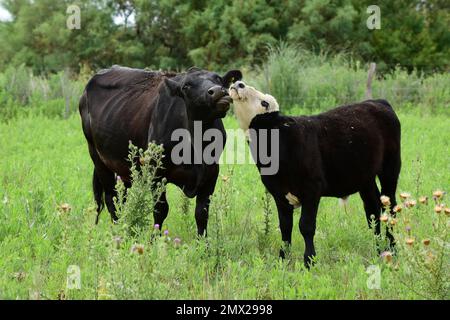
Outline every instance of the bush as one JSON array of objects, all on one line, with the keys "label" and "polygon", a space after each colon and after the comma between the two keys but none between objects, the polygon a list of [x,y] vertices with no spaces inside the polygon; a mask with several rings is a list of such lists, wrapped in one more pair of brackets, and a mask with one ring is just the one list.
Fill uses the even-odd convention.
[{"label": "bush", "polygon": [[80,75],[74,79],[69,71],[63,71],[46,77],[33,75],[30,69],[22,65],[17,68],[7,68],[4,73],[0,75],[0,119],[5,120],[9,120],[21,114],[42,114],[48,117],[66,118],[77,111],[79,99],[83,91],[86,80],[84,75]]},{"label": "bush", "polygon": [[[240,68],[247,73],[248,82],[264,92],[270,93],[278,99],[282,110],[292,112],[294,107],[300,107],[310,111],[323,111],[341,105],[365,100],[368,64],[364,64],[343,53],[331,55],[325,53],[317,54],[286,43],[281,43],[277,46],[268,47],[268,55],[262,64],[251,69],[244,66]],[[31,71],[23,65],[17,68],[8,67],[0,77],[0,119],[7,120],[24,113],[36,113],[51,117],[66,118],[70,115],[77,112],[79,99],[91,74],[91,70],[83,69],[80,74],[74,75],[65,70],[45,77],[33,75]],[[372,83],[372,98],[383,98],[389,101],[395,109],[416,109],[422,112],[443,113],[448,114],[450,102],[450,77],[448,73],[425,75],[415,71],[409,72],[398,67],[388,74],[377,74]]]}]

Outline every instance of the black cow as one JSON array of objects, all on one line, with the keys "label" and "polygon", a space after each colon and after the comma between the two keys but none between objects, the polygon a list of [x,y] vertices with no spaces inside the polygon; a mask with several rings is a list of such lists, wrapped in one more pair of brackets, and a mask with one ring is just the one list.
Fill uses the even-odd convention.
[{"label": "black cow", "polygon": [[[99,215],[105,202],[113,220],[117,220],[113,199],[116,194],[115,187],[115,175],[119,175],[127,187],[131,186],[129,167],[127,160],[129,141],[145,150],[150,142],[164,145],[163,171],[158,174],[181,188],[188,197],[197,196],[195,214],[199,236],[206,233],[209,203],[209,198],[214,190],[219,170],[218,163],[181,164],[175,165],[171,160],[171,150],[177,142],[170,139],[174,130],[182,128],[192,131],[194,121],[201,121],[203,131],[213,127],[221,131],[224,145],[226,137],[221,118],[225,116],[231,101],[226,89],[234,81],[242,78],[241,72],[237,70],[229,71],[222,77],[215,73],[191,67],[186,73],[172,73],[156,72],[115,66],[109,69],[100,71],[90,79],[80,100],[79,109],[82,120],[82,128],[88,143],[90,155],[94,163],[93,189]],[[154,209],[154,222],[161,226],[167,215],[169,207],[164,193]]]},{"label": "black cow", "polygon": [[[395,194],[401,165],[400,146],[400,123],[392,107],[384,100],[370,100],[355,104],[338,107],[318,115],[294,117],[282,115],[276,101],[272,96],[264,94],[238,80],[229,90],[235,107],[235,112],[241,127],[245,130],[250,130],[251,146],[257,150],[256,142],[262,138],[263,129],[278,129],[279,138],[278,171],[272,175],[261,175],[262,182],[274,198],[278,210],[282,240],[290,246],[293,221],[293,208],[301,206],[300,231],[305,241],[304,261],[307,267],[316,253],[313,242],[316,226],[316,219],[320,198],[324,196],[344,198],[358,191],[364,203],[366,216],[370,227],[371,215],[375,218],[376,224],[375,233],[380,235],[380,224],[379,220],[381,208],[380,194],[376,182],[377,175],[381,184],[381,194],[389,196],[392,208],[396,205]],[[259,151],[253,152],[259,171],[268,166],[261,163]],[[271,140],[267,139],[268,155],[276,149]],[[392,234],[387,235],[393,244]],[[284,257],[284,249],[279,254]]]}]

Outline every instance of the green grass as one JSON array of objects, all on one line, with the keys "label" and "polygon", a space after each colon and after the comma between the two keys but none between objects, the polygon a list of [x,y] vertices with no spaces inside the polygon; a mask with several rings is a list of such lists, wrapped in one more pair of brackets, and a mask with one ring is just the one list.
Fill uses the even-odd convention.
[{"label": "green grass", "polygon": [[[172,185],[168,187],[170,213],[162,229],[169,229],[171,240],[159,239],[150,244],[150,231],[136,240],[123,236],[121,226],[113,226],[106,211],[102,213],[99,225],[94,226],[95,214],[91,185],[92,166],[77,114],[66,120],[37,116],[15,119],[0,125],[0,299],[56,299],[60,298],[73,299],[287,299],[418,299],[428,295],[426,287],[403,279],[413,279],[402,266],[407,262],[400,256],[393,259],[401,267],[397,270],[381,260],[376,252],[372,233],[367,227],[361,201],[357,195],[351,196],[347,213],[331,198],[321,199],[315,240],[318,257],[316,266],[309,271],[304,269],[302,259],[304,244],[298,229],[299,211],[296,209],[291,260],[282,262],[277,258],[281,242],[276,211],[272,198],[264,208],[264,189],[255,165],[221,165],[221,176],[229,176],[229,180],[219,179],[210,214],[208,239],[197,240],[193,209],[196,201],[186,202],[180,190]],[[402,147],[403,165],[398,191],[409,191],[416,197],[423,194],[430,196],[435,189],[450,190],[449,131],[450,121],[448,117],[399,113],[402,124]],[[416,216],[413,228],[419,234],[426,236],[435,214],[431,203]],[[81,269],[81,289],[66,289],[67,267],[75,264]],[[381,290],[368,289],[366,267],[377,264],[381,269]],[[130,251],[135,241],[144,244],[144,251],[142,255]],[[226,117],[226,127],[237,127],[234,118]],[[71,205],[69,213],[57,208],[62,202]],[[122,235],[122,242],[118,249],[113,237]],[[181,246],[175,247],[173,237],[182,238]],[[446,258],[444,273],[449,274],[449,262]]]}]

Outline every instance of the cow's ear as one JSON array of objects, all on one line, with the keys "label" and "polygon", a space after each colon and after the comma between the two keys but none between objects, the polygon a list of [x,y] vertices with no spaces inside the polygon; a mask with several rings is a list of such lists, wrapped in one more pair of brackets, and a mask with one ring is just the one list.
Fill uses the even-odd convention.
[{"label": "cow's ear", "polygon": [[240,70],[230,70],[232,71],[228,71],[223,77],[223,85],[228,88],[231,84],[242,79],[242,74]]},{"label": "cow's ear", "polygon": [[175,81],[168,78],[166,79],[165,80],[165,84],[171,94],[171,95],[178,96],[182,96],[182,93],[180,84]]}]

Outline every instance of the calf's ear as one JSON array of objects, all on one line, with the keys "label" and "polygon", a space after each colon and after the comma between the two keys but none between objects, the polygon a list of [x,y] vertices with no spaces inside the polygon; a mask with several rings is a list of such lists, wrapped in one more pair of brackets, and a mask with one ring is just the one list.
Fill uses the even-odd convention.
[{"label": "calf's ear", "polygon": [[171,95],[176,96],[182,96],[182,92],[180,84],[175,81],[168,78],[166,79],[165,80],[165,84],[169,91]]},{"label": "calf's ear", "polygon": [[242,74],[240,70],[230,70],[222,77],[223,79],[223,85],[228,88],[231,84],[242,79]]}]

